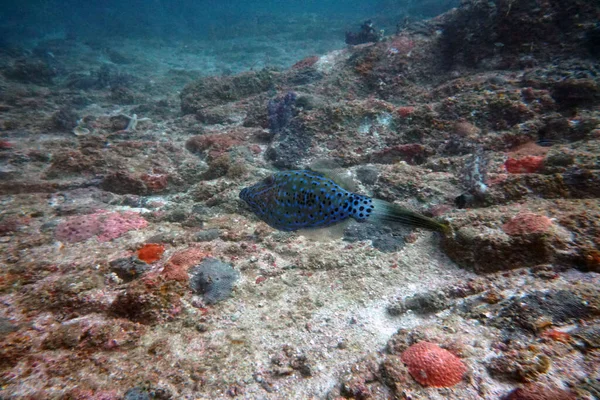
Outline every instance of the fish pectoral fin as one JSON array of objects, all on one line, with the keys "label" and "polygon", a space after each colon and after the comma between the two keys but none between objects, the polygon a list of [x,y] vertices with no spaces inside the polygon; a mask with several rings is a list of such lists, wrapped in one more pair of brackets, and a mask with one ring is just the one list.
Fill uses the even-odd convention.
[{"label": "fish pectoral fin", "polygon": [[341,222],[326,228],[304,229],[298,230],[297,232],[312,242],[324,242],[340,240],[344,237],[344,232],[345,230],[351,222],[351,218],[349,218]]}]

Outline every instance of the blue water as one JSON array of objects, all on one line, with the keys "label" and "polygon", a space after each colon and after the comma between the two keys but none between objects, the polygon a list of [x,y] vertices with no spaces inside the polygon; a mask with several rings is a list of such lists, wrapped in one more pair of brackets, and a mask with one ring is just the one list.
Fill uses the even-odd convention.
[{"label": "blue water", "polygon": [[[424,2],[383,0],[379,1],[308,0],[222,1],[211,0],[199,1],[136,0],[83,2],[78,0],[46,1],[37,0],[28,2],[10,1],[0,2],[0,46],[15,45],[50,37],[78,40],[117,40],[137,38],[166,41],[180,40],[187,41],[230,39],[234,38],[284,34],[303,42],[322,40],[334,40],[343,43],[344,31],[357,29],[364,19],[373,19],[376,28],[392,33],[397,22],[408,18],[416,20],[435,16],[458,4],[458,0],[433,0]],[[314,50],[321,53],[332,48],[331,44]]]}]

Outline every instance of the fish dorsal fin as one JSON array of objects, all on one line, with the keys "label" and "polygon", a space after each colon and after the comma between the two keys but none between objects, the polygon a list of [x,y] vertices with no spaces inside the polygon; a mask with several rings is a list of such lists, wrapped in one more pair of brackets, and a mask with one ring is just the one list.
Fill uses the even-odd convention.
[{"label": "fish dorsal fin", "polygon": [[330,159],[317,159],[308,166],[308,169],[334,181],[338,185],[347,191],[356,192],[357,188],[353,180],[349,174],[334,161]]}]

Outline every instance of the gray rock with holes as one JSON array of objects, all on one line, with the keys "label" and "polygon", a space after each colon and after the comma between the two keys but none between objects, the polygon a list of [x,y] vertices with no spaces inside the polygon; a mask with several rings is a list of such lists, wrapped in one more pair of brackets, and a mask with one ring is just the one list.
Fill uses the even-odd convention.
[{"label": "gray rock with holes", "polygon": [[234,269],[231,264],[225,263],[213,258],[206,258],[198,265],[190,269],[190,287],[196,293],[202,295],[206,304],[214,304],[228,298],[231,294],[234,284],[239,278],[239,272]]}]

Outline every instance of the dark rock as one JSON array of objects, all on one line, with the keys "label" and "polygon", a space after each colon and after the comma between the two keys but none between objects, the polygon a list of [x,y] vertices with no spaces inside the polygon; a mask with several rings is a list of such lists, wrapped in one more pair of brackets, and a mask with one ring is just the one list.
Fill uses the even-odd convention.
[{"label": "dark rock", "polygon": [[595,80],[589,79],[565,79],[556,84],[552,92],[552,96],[561,107],[590,106],[596,104],[600,99],[600,85]]},{"label": "dark rock", "polygon": [[397,302],[388,306],[387,310],[390,315],[400,315],[409,310],[411,310],[417,314],[428,314],[437,312],[447,308],[449,305],[448,299],[442,293],[429,292],[417,294]]},{"label": "dark rock", "polygon": [[600,324],[595,324],[593,325],[585,326],[577,328],[571,335],[582,341],[585,347],[591,349],[600,349]]},{"label": "dark rock", "polygon": [[220,230],[218,229],[207,229],[209,230],[204,230],[199,232],[194,236],[194,240],[198,242],[206,242],[214,240],[218,238],[220,234]]},{"label": "dark rock", "polygon": [[178,295],[162,286],[155,288],[149,288],[140,280],[135,280],[129,284],[125,291],[118,294],[111,304],[109,310],[113,314],[117,316],[127,318],[132,321],[147,324],[151,324],[161,320],[168,312],[168,310],[180,304]]},{"label": "dark rock", "polygon": [[345,37],[345,43],[351,45],[356,45],[368,43],[373,43],[377,42],[381,40],[382,36],[373,26],[372,20],[366,20],[361,26],[359,32],[346,32]]},{"label": "dark rock", "polygon": [[40,231],[43,232],[53,232],[59,224],[59,221],[57,220],[53,220],[47,222],[42,225],[41,224]]},{"label": "dark rock", "polygon": [[173,397],[173,395],[169,389],[165,388],[152,388],[149,390],[152,400],[171,400]]},{"label": "dark rock", "polygon": [[184,209],[180,208],[175,208],[177,209],[172,210],[165,216],[165,220],[171,222],[181,222],[185,221],[188,216],[188,214]]},{"label": "dark rock", "polygon": [[133,104],[139,101],[135,91],[129,88],[122,86],[111,87],[110,99],[115,102],[121,104]]},{"label": "dark rock", "polygon": [[576,395],[572,392],[552,386],[546,386],[536,383],[532,383],[524,386],[524,387],[515,389],[502,399],[505,400],[576,400]]},{"label": "dark rock", "polygon": [[17,331],[19,328],[18,326],[13,324],[10,319],[0,317],[0,337],[3,337],[9,333]]},{"label": "dark rock", "polygon": [[146,185],[141,179],[134,177],[125,172],[117,171],[106,176],[101,183],[101,189],[114,193],[121,194],[132,194],[141,195],[146,193]]},{"label": "dark rock", "polygon": [[206,108],[199,110],[196,114],[196,118],[201,122],[205,124],[211,125],[218,124],[230,124],[236,121],[233,107],[229,107],[225,105],[221,106]]},{"label": "dark rock", "polygon": [[600,315],[600,295],[594,288],[583,286],[574,291],[565,290],[542,292],[534,292],[523,297],[512,298],[500,303],[502,307],[495,318],[490,321],[492,325],[502,329],[514,330],[518,328],[530,331],[535,333],[550,324],[559,326],[579,320],[583,320]]},{"label": "dark rock", "polygon": [[510,0],[500,0],[494,2],[464,1],[459,9],[445,15],[445,23],[442,30],[441,46],[446,58],[446,65],[450,67],[457,65],[475,66],[488,65],[501,69],[519,66],[521,56],[528,56],[539,61],[548,59],[566,50],[571,56],[573,52],[587,53],[587,49],[583,49],[579,26],[585,23],[586,19],[591,22],[594,14],[591,3],[584,1],[575,1],[567,4],[560,2],[547,2],[542,5],[534,0],[521,1],[517,4]]},{"label": "dark rock", "polygon": [[485,364],[490,375],[494,378],[507,381],[521,382],[523,383],[538,380],[540,375],[546,374],[550,369],[552,362],[551,358],[542,352],[534,346],[525,347],[523,344],[508,345],[510,350],[504,352],[499,356],[491,359]]},{"label": "dark rock", "polygon": [[101,153],[94,150],[84,152],[76,150],[61,150],[53,155],[52,163],[46,172],[46,177],[50,179],[62,178],[66,176],[85,174],[92,174],[100,172],[104,169],[106,163]]},{"label": "dark rock", "polygon": [[410,233],[410,229],[406,227],[393,227],[385,225],[379,225],[367,223],[361,224],[352,224],[344,231],[344,241],[353,242],[371,240],[373,247],[383,252],[393,252],[398,251],[404,247],[405,243],[405,236]]},{"label": "dark rock", "polygon": [[146,389],[136,387],[136,388],[129,389],[125,394],[124,396],[124,400],[151,400],[151,399],[150,395]]},{"label": "dark rock", "polygon": [[357,169],[356,172],[357,177],[363,184],[370,185],[374,185],[378,179],[379,173],[377,168],[373,166],[365,166]]},{"label": "dark rock", "polygon": [[76,127],[78,118],[77,114],[72,110],[68,108],[62,108],[54,113],[52,117],[52,123],[55,128],[60,130],[64,132],[70,132]]},{"label": "dark rock", "polygon": [[38,60],[29,60],[25,59],[16,62],[12,67],[7,68],[2,71],[5,76],[9,79],[25,83],[30,83],[44,85],[51,84],[53,79],[57,74],[55,69],[45,62]]},{"label": "dark rock", "polygon": [[249,72],[234,76],[228,77],[211,77],[203,78],[190,84],[186,85],[181,94],[181,109],[184,114],[194,114],[205,108],[227,103],[264,92],[273,87],[276,81],[276,77],[273,72],[265,69],[257,72]]},{"label": "dark rock", "polygon": [[273,162],[273,165],[279,168],[298,168],[300,160],[308,155],[308,151],[312,144],[311,136],[307,131],[303,123],[299,118],[295,117],[295,112],[294,105],[296,101],[296,94],[290,91],[286,95],[270,100],[268,106],[268,114],[269,126],[272,137],[271,143],[266,153],[267,159]]},{"label": "dark rock", "polygon": [[412,143],[408,144],[402,144],[388,147],[382,150],[371,153],[368,157],[369,162],[387,164],[393,164],[400,161],[404,161],[412,165],[425,163],[428,157],[433,154],[433,151],[427,147],[417,143]]},{"label": "dark rock", "polygon": [[198,294],[202,294],[204,299],[207,304],[213,304],[227,299],[231,294],[234,284],[239,278],[239,272],[234,269],[230,264],[225,263],[213,258],[206,258],[202,263],[190,269],[190,286],[193,291]]},{"label": "dark rock", "polygon": [[275,136],[265,154],[267,159],[271,161],[275,167],[288,169],[299,168],[301,160],[308,155],[308,151],[312,144],[311,135],[304,131],[300,124],[292,123],[289,129]]},{"label": "dark rock", "polygon": [[290,366],[295,370],[299,371],[303,377],[308,377],[313,376],[313,368],[310,364],[306,356],[302,355],[298,355],[294,359],[290,361]]},{"label": "dark rock", "polygon": [[210,208],[202,204],[195,204],[192,208],[192,209],[191,213],[203,218],[208,219],[212,214]]},{"label": "dark rock", "polygon": [[117,274],[117,276],[127,282],[139,277],[150,268],[146,263],[140,260],[135,257],[129,257],[127,258],[122,258],[114,260],[109,263],[111,270]]},{"label": "dark rock", "polygon": [[295,113],[295,104],[298,96],[293,92],[289,92],[284,95],[274,98],[270,100],[267,107],[268,121],[269,128],[273,136],[281,132],[288,127]]},{"label": "dark rock", "polygon": [[523,267],[531,266],[553,262],[558,257],[555,249],[564,246],[561,237],[551,231],[545,232],[535,232],[510,236],[501,231],[494,231],[482,226],[466,226],[460,227],[455,227],[455,234],[444,236],[442,244],[447,254],[461,266],[472,269],[479,273],[513,269]]},{"label": "dark rock", "polygon": [[134,207],[140,207],[144,206],[143,201],[144,203],[144,199],[142,197],[135,195],[125,195],[122,200],[122,204],[125,206]]},{"label": "dark rock", "polygon": [[595,24],[595,26],[586,33],[586,41],[590,54],[596,58],[600,57],[600,24]]},{"label": "dark rock", "polygon": [[178,234],[168,233],[160,233],[155,235],[154,235],[149,238],[145,240],[145,243],[152,244],[157,244],[166,243],[171,245],[175,245],[182,240],[181,239]]}]

